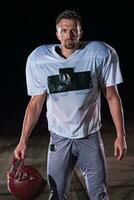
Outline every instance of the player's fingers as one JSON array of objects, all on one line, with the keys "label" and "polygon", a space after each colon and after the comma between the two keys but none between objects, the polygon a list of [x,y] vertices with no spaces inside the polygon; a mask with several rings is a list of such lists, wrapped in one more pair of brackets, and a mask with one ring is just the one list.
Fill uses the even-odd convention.
[{"label": "player's fingers", "polygon": [[127,149],[125,148],[120,150],[120,154],[118,158],[118,160],[122,160],[123,158],[123,156],[124,158],[127,152]]},{"label": "player's fingers", "polygon": [[21,151],[18,151],[17,148],[14,152],[14,154],[15,158],[19,160],[20,158],[21,160],[21,153],[22,155]]},{"label": "player's fingers", "polygon": [[115,146],[114,151],[114,156],[116,157],[118,154],[118,150]]},{"label": "player's fingers", "polygon": [[122,154],[120,150],[116,145],[114,151],[114,155],[117,159],[118,160],[122,159],[121,158],[121,154]]},{"label": "player's fingers", "polygon": [[25,157],[25,153],[24,149],[21,153],[21,159],[24,159]]},{"label": "player's fingers", "polygon": [[122,160],[126,153],[126,149],[119,148],[115,148],[115,150],[114,154],[117,158],[118,161]]},{"label": "player's fingers", "polygon": [[121,152],[123,151],[119,152],[118,158],[117,156],[118,161],[121,160],[122,160],[123,156],[123,152]]}]

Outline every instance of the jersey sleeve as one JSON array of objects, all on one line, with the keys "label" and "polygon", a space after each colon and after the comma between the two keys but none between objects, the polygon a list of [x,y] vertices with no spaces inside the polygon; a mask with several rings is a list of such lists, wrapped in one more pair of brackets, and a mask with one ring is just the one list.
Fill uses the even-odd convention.
[{"label": "jersey sleeve", "polygon": [[117,54],[115,50],[113,48],[111,51],[111,48],[108,52],[107,56],[104,57],[101,61],[101,66],[99,70],[99,82],[101,86],[102,87],[106,87],[116,85],[123,82],[123,80],[120,67],[119,59]]},{"label": "jersey sleeve", "polygon": [[44,73],[43,74],[40,66],[36,64],[35,56],[34,55],[30,55],[27,60],[26,65],[26,80],[27,88],[27,92],[29,96],[40,95],[46,92],[47,91],[47,87],[45,79],[45,77],[43,77]]}]

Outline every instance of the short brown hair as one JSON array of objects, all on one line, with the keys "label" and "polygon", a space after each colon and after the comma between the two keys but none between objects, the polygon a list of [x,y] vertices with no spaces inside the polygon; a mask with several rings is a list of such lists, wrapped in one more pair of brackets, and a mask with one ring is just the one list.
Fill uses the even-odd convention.
[{"label": "short brown hair", "polygon": [[77,12],[74,10],[66,10],[64,11],[58,15],[56,21],[56,26],[58,24],[61,19],[73,19],[78,21],[81,26],[82,26],[81,17],[78,12],[77,10]]}]

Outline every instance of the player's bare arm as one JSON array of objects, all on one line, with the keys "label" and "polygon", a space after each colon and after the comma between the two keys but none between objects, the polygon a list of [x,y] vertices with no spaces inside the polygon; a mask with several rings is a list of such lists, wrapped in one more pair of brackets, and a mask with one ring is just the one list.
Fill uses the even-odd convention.
[{"label": "player's bare arm", "polygon": [[111,86],[103,89],[104,96],[105,96],[108,102],[108,103],[110,110],[111,115],[114,122],[117,134],[117,137],[115,141],[114,148],[114,155],[118,158],[116,159],[121,160],[125,155],[127,150],[126,137],[125,129],[124,124],[124,116],[123,112],[122,103],[119,95],[118,90],[116,86]]},{"label": "player's bare arm", "polygon": [[44,103],[45,97],[46,99],[46,94],[41,94],[43,95],[38,95],[31,97],[31,98],[27,107],[26,110],[23,122],[23,124],[21,136],[19,143],[16,148],[14,152],[16,158],[19,159],[21,158],[24,159],[26,148],[26,144],[29,137],[38,120],[41,113],[42,108]]}]

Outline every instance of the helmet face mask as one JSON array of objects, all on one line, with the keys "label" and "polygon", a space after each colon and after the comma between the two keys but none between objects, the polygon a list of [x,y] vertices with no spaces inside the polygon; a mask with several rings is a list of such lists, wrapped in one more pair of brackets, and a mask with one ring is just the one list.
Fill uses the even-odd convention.
[{"label": "helmet face mask", "polygon": [[12,164],[11,168],[9,172],[9,178],[7,182],[7,186],[10,193],[15,196],[22,200],[33,200],[40,195],[44,190],[47,182],[46,181],[35,167],[31,166],[25,166],[24,164],[24,160],[19,160],[15,159],[12,162]]}]

